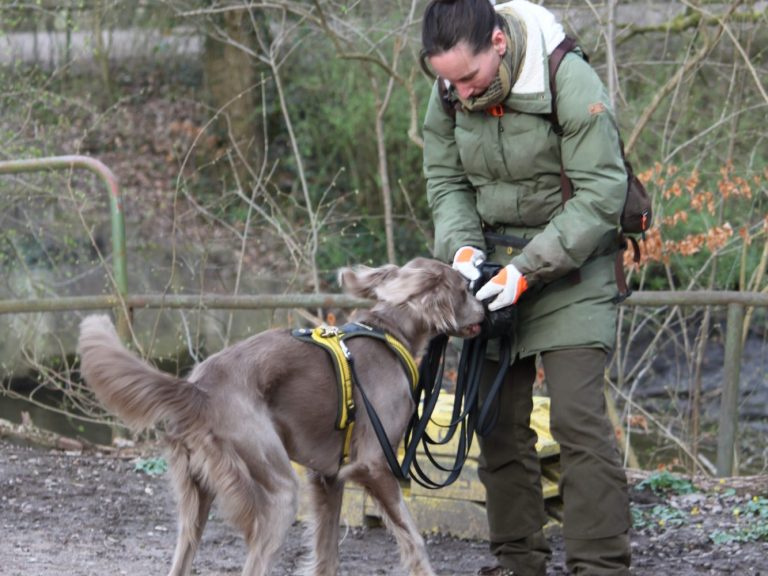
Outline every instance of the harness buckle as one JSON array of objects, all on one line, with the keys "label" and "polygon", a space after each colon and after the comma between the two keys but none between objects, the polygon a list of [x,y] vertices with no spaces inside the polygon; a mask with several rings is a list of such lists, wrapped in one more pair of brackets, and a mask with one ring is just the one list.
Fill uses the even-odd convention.
[{"label": "harness buckle", "polygon": [[340,331],[338,327],[334,326],[322,326],[320,332],[320,336],[324,338],[328,338],[335,337],[340,335]]}]

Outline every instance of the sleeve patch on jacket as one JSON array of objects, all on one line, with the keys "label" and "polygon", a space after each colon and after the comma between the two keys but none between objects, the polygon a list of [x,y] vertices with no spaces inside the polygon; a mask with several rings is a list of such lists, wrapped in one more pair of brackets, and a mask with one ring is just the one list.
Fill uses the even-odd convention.
[{"label": "sleeve patch on jacket", "polygon": [[589,105],[588,108],[589,114],[593,116],[604,113],[606,110],[605,104],[601,102],[597,102]]}]

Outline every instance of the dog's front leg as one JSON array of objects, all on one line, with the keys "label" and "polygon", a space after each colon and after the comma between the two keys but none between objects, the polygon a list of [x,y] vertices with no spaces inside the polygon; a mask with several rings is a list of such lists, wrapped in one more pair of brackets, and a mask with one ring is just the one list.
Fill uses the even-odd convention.
[{"label": "dog's front leg", "polygon": [[326,476],[310,471],[307,475],[311,513],[311,518],[308,531],[312,541],[310,556],[300,569],[300,574],[307,576],[328,576],[337,574],[339,563],[339,557],[338,553],[340,516],[344,487],[344,482],[336,476]]},{"label": "dog's front leg", "polygon": [[410,513],[406,507],[398,481],[384,463],[383,468],[373,469],[366,479],[358,479],[378,505],[383,515],[385,523],[394,536],[398,544],[403,565],[412,576],[434,576],[428,557],[425,544]]}]

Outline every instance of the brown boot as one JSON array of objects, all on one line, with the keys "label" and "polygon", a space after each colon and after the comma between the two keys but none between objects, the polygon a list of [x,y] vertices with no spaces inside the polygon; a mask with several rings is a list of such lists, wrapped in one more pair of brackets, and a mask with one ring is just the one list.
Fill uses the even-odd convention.
[{"label": "brown boot", "polygon": [[[517,540],[510,540],[503,542],[491,542],[489,551],[496,557],[498,566],[509,571],[505,574],[515,574],[529,576],[546,576],[546,564],[551,555],[549,546],[543,532],[540,530],[527,537]],[[506,572],[499,572],[500,575]]]}]

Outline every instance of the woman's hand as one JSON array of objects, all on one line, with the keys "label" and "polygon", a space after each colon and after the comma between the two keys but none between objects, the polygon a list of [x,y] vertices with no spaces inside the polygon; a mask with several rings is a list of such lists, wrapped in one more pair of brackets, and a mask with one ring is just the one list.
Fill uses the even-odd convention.
[{"label": "woman's hand", "polygon": [[482,301],[492,297],[498,295],[487,307],[491,312],[516,303],[522,294],[529,287],[525,277],[513,264],[509,264],[493,277],[483,286],[478,291],[476,295],[477,299]]},{"label": "woman's hand", "polygon": [[469,246],[463,246],[458,250],[454,256],[452,267],[464,276],[470,283],[470,288],[473,288],[473,284],[481,277],[481,273],[479,267],[486,259],[484,252],[476,248]]}]

